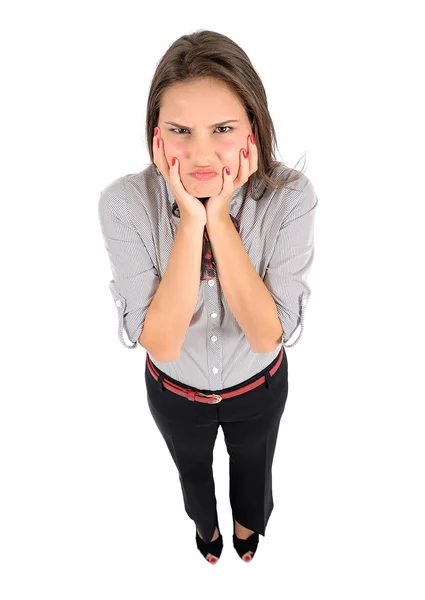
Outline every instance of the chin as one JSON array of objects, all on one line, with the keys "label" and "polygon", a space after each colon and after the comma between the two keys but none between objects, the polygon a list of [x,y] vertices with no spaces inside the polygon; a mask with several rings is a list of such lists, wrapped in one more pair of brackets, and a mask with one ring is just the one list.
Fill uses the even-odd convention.
[{"label": "chin", "polygon": [[[192,180],[189,187],[184,183],[184,187],[194,196],[201,200],[219,194],[222,186],[218,185],[217,182],[197,182]],[[208,196],[200,196],[201,193],[208,193]]]}]

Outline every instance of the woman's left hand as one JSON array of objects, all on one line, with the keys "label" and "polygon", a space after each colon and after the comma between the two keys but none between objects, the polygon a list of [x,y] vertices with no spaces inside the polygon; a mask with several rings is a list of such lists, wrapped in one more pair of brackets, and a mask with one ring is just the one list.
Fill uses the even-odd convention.
[{"label": "woman's left hand", "polygon": [[251,140],[250,134],[247,141],[247,159],[243,153],[243,147],[240,152],[240,161],[238,175],[234,181],[231,172],[228,176],[224,167],[222,172],[223,180],[223,184],[221,192],[216,196],[210,197],[204,204],[207,216],[207,220],[206,227],[210,223],[229,219],[230,208],[230,204],[235,190],[243,185],[248,179],[258,168],[258,151],[256,145]]}]

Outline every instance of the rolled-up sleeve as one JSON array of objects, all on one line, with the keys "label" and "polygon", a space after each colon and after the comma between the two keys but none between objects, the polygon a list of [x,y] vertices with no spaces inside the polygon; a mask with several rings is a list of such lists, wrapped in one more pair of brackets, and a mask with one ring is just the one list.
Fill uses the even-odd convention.
[{"label": "rolled-up sleeve", "polygon": [[[279,230],[275,247],[264,278],[264,282],[274,299],[283,331],[280,343],[286,347],[294,346],[301,338],[303,332],[305,311],[308,300],[311,294],[311,288],[306,281],[314,259],[314,225],[316,208],[318,200],[310,180],[297,199],[295,206],[283,220]],[[295,332],[300,324],[300,334],[292,344],[286,343]]]},{"label": "rolled-up sleeve", "polygon": [[[104,242],[109,258],[113,278],[109,283],[109,288],[118,312],[118,337],[122,344],[129,349],[137,348],[139,338],[143,330],[145,318],[151,301],[154,296],[159,284],[158,273],[147,251],[142,239],[136,230],[129,214],[124,185],[122,179],[118,179],[102,190],[98,204],[98,214]],[[131,344],[127,344],[123,336],[124,329]]]}]

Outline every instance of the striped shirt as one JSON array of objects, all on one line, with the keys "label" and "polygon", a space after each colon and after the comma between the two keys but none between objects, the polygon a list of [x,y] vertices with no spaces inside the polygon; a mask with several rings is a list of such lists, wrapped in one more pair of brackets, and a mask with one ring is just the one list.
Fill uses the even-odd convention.
[{"label": "striped shirt", "polygon": [[[305,309],[311,290],[307,282],[314,255],[314,218],[318,200],[311,182],[303,172],[300,179],[279,190],[268,189],[259,201],[248,196],[243,200],[248,183],[235,190],[230,205],[230,212],[239,222],[241,240],[254,267],[274,299],[283,331],[281,341],[271,353],[253,353],[244,333],[231,312],[218,279],[201,280],[196,305],[177,361],[163,362],[150,357],[158,368],[181,383],[198,389],[215,391],[239,384],[264,369],[279,353],[282,345],[288,347],[295,345],[302,336]],[[101,191],[98,206],[100,225],[113,276],[108,285],[118,313],[118,337],[124,346],[131,349],[137,348],[147,311],[166,269],[180,220],[172,211],[175,199],[169,186],[152,164],[138,173],[125,175],[113,181]],[[286,343],[300,325],[299,337],[291,344]],[[288,167],[280,163],[273,175]],[[129,341],[123,338],[124,331]]]}]

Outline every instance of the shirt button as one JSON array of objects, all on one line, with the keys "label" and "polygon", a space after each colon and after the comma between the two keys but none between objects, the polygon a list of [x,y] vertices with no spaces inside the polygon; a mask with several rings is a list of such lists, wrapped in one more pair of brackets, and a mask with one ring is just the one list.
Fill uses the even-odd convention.
[{"label": "shirt button", "polygon": [[212,342],[216,342],[218,338],[215,336],[213,336],[210,338]]},{"label": "shirt button", "polygon": [[213,286],[214,284],[214,280],[212,279],[213,280],[208,280],[208,284],[209,286]]},{"label": "shirt button", "polygon": [[114,303],[116,303],[116,306],[121,307],[122,303],[121,300],[118,300]]},{"label": "shirt button", "polygon": [[219,370],[215,367],[212,369],[214,374],[216,374],[218,371]]},{"label": "shirt button", "polygon": [[214,311],[211,315],[212,318],[216,318],[217,317],[217,313],[215,312]]}]

